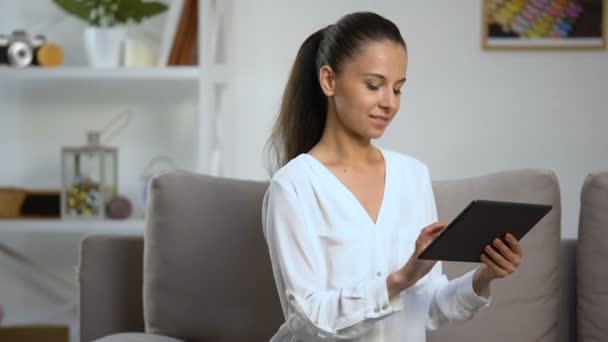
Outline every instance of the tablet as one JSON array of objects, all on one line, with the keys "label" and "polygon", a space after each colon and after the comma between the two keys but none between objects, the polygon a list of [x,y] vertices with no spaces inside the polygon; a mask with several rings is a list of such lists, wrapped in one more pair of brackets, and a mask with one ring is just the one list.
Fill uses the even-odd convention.
[{"label": "tablet", "polygon": [[419,259],[470,262],[481,262],[480,257],[486,245],[491,244],[495,238],[500,238],[504,241],[506,234],[511,233],[516,239],[521,240],[527,232],[531,230],[553,207],[549,205],[482,200],[473,200],[444,230],[419,256]]}]

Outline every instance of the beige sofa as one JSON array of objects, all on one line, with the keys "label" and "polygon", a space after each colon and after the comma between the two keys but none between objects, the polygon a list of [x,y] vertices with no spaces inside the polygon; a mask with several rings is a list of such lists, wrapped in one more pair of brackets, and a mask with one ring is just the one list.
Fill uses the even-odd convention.
[{"label": "beige sofa", "polygon": [[[261,227],[261,201],[268,183],[223,179],[177,171],[153,179],[144,241],[142,236],[104,235],[87,236],[82,242],[79,277],[80,285],[80,327],[81,341],[192,341],[267,341],[283,320]],[[510,278],[494,282],[492,305],[473,320],[448,326],[429,334],[429,341],[566,341],[574,338],[574,306],[573,271],[574,242],[560,242],[561,205],[558,181],[553,172],[542,170],[515,170],[466,179],[433,182],[440,219],[450,220],[474,198],[551,204],[555,208],[521,241],[526,252],[524,265]],[[461,274],[476,265],[446,262],[445,271],[451,277]]]},{"label": "beige sofa", "polygon": [[576,257],[576,275],[577,299],[576,303],[577,329],[578,342],[596,342],[608,340],[608,210],[608,172],[589,175],[585,180],[581,194],[581,204],[579,230]]}]

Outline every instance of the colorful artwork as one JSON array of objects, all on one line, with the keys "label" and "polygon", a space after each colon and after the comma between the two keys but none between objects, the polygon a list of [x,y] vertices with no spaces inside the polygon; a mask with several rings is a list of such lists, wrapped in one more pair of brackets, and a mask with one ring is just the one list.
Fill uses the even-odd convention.
[{"label": "colorful artwork", "polygon": [[604,33],[604,23],[605,0],[484,0],[484,28],[483,47],[488,48],[604,48],[606,44]]}]

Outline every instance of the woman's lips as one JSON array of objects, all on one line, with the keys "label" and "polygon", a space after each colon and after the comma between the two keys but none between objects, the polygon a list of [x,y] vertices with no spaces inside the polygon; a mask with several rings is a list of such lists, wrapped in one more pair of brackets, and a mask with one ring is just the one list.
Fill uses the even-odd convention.
[{"label": "woman's lips", "polygon": [[377,115],[379,116],[374,115],[370,115],[370,120],[371,118],[372,125],[378,128],[384,128],[388,125],[390,117],[388,116],[383,116]]}]

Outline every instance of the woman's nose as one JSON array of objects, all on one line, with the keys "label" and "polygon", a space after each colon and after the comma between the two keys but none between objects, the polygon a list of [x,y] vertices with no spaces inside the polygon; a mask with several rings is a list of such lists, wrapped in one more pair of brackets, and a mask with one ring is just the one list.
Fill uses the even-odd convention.
[{"label": "woman's nose", "polygon": [[397,96],[393,93],[392,89],[389,90],[384,92],[381,100],[379,106],[383,109],[387,111],[394,110],[397,104]]}]

